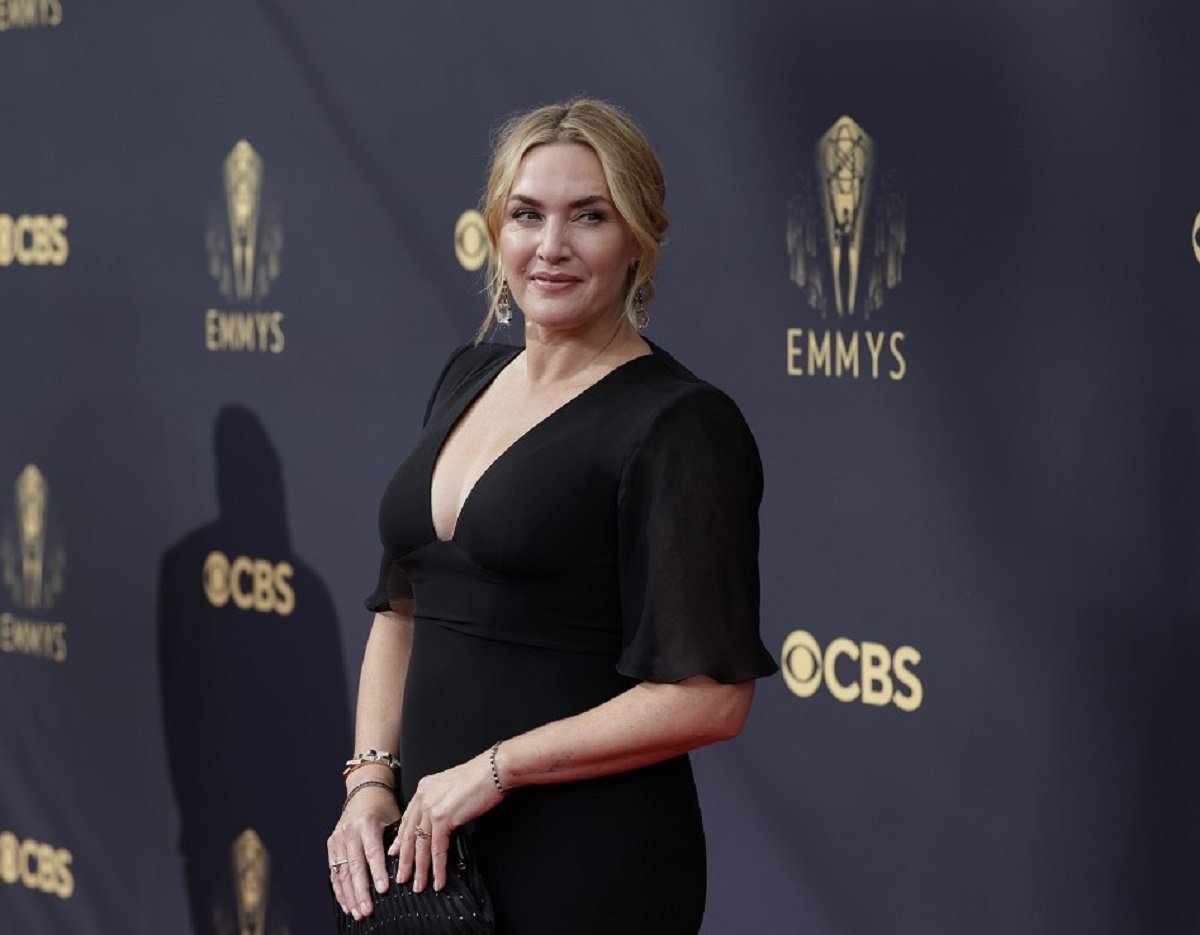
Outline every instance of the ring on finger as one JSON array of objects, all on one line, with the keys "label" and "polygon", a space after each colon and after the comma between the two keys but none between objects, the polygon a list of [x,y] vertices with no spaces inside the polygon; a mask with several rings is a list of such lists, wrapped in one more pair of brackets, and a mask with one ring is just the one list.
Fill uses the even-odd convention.
[{"label": "ring on finger", "polygon": [[349,859],[344,859],[342,860],[335,861],[330,864],[330,870],[335,872],[340,873],[343,866],[349,863]]},{"label": "ring on finger", "polygon": [[418,826],[414,829],[414,833],[418,838],[425,839],[429,838],[431,836],[431,832],[422,827]]}]

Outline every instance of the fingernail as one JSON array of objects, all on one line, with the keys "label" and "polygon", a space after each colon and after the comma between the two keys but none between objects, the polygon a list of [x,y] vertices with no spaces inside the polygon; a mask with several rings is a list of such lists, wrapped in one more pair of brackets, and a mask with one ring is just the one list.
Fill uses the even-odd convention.
[{"label": "fingernail", "polygon": [[364,901],[360,907],[361,914],[365,916],[370,913],[371,909],[370,904]]}]

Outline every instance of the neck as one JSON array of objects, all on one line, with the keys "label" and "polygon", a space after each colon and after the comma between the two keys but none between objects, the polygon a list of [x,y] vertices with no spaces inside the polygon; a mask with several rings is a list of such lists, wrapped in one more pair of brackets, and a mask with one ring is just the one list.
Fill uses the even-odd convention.
[{"label": "neck", "polygon": [[633,358],[648,353],[648,346],[622,312],[618,316],[598,322],[586,330],[567,332],[551,330],[531,323],[527,325],[524,357],[526,378],[534,384],[567,382],[590,379],[597,371],[606,372]]}]

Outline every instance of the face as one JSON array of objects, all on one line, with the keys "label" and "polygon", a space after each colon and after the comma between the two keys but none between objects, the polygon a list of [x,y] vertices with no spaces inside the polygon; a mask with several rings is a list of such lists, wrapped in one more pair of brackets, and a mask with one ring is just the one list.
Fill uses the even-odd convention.
[{"label": "face", "polygon": [[572,331],[616,320],[623,312],[624,286],[639,254],[630,230],[613,205],[599,160],[589,146],[567,143],[539,145],[525,154],[515,177],[500,230],[499,243],[501,263],[514,299],[530,323],[552,331]]}]

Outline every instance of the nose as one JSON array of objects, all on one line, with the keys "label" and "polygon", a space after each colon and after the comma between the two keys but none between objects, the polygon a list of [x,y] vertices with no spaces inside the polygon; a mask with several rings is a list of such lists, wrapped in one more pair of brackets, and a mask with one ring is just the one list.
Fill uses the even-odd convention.
[{"label": "nose", "polygon": [[559,219],[550,216],[543,225],[537,251],[539,260],[551,264],[559,262],[567,257],[570,252],[569,236],[566,223]]}]

